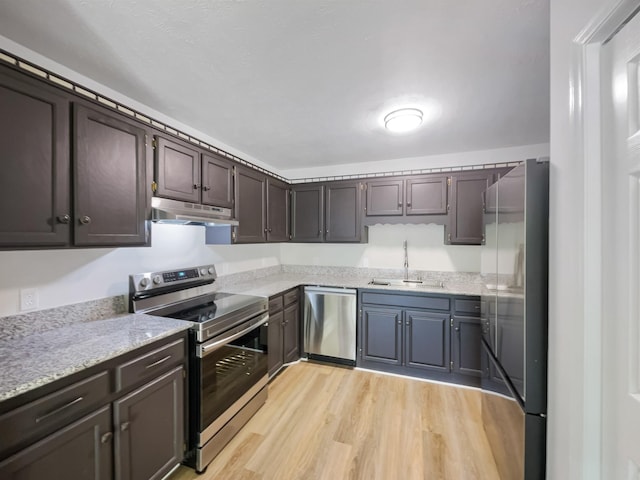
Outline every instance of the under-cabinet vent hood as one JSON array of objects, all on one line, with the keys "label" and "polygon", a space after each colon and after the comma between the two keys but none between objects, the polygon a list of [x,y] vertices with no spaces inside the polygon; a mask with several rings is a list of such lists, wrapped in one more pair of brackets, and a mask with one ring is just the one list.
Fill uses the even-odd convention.
[{"label": "under-cabinet vent hood", "polygon": [[232,218],[232,210],[228,208],[218,207],[198,204],[156,197],[152,197],[152,221],[159,223],[214,226],[219,225],[238,225],[238,221]]}]

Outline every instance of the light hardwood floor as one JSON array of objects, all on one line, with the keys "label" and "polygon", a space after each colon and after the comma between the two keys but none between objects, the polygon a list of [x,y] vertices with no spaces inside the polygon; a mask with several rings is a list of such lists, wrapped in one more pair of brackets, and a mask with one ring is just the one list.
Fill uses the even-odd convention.
[{"label": "light hardwood floor", "polygon": [[279,480],[340,480],[344,479],[383,480],[442,479],[451,480],[500,479],[481,423],[480,410],[480,391],[307,362],[301,362],[288,367],[270,384],[268,401],[200,476],[182,465],[169,480],[240,480],[244,479]]}]

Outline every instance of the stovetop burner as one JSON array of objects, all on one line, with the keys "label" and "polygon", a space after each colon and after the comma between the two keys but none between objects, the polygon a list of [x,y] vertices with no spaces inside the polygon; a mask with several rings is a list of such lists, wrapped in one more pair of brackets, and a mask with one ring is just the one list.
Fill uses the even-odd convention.
[{"label": "stovetop burner", "polygon": [[214,265],[206,265],[182,270],[146,273],[130,275],[130,311],[137,313],[147,313],[152,315],[193,322],[198,341],[202,342],[237,325],[248,318],[264,313],[268,310],[267,298],[254,296],[221,292],[215,292],[212,284],[216,277]]}]

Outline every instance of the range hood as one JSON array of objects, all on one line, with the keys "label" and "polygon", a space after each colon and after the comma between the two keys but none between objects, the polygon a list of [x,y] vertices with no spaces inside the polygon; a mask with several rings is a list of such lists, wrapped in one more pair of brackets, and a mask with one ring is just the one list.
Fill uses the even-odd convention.
[{"label": "range hood", "polygon": [[203,225],[207,226],[228,225],[234,226],[238,225],[238,221],[232,218],[232,210],[228,208],[218,207],[198,204],[156,197],[152,197],[151,205],[152,207],[152,222],[163,223],[190,225]]}]

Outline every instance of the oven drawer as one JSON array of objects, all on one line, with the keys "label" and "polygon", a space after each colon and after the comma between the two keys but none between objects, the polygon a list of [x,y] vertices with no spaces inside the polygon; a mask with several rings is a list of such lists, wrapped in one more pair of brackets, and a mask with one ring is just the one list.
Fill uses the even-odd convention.
[{"label": "oven drawer", "polygon": [[60,390],[21,406],[0,416],[0,449],[0,453],[21,445],[25,445],[31,441],[43,437],[56,430],[65,426],[103,403],[110,396],[110,388],[109,373],[104,371]]},{"label": "oven drawer", "polygon": [[154,378],[160,373],[177,364],[184,362],[185,354],[185,342],[183,338],[136,358],[116,368],[116,388],[118,391],[148,379]]}]

